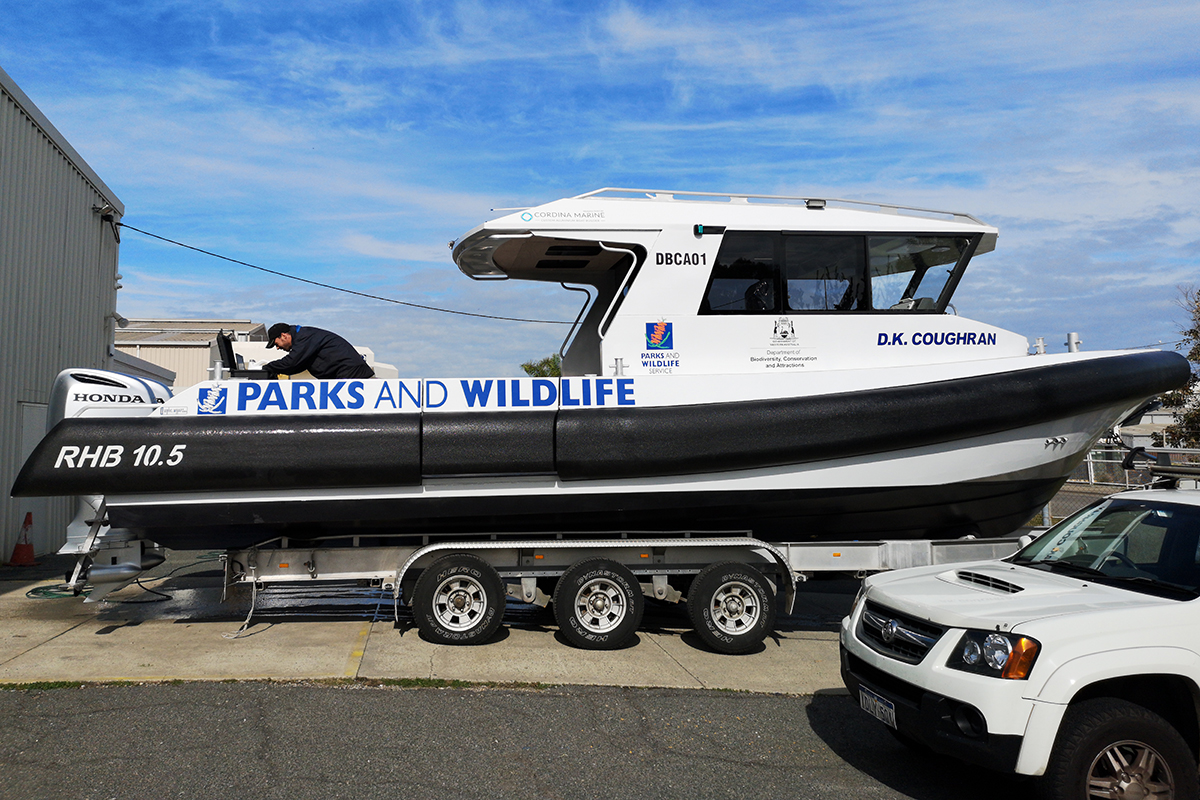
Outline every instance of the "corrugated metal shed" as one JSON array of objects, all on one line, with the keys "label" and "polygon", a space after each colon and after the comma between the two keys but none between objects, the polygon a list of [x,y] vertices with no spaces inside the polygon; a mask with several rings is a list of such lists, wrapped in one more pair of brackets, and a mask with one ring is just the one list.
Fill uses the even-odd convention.
[{"label": "corrugated metal shed", "polygon": [[54,376],[67,367],[105,367],[108,359],[116,300],[118,240],[114,223],[124,212],[124,206],[4,70],[0,69],[0,244],[0,337],[5,351],[0,363],[0,559],[9,559],[27,510],[34,513],[33,541],[37,553],[52,551],[63,543],[71,505],[68,500],[9,498],[9,489],[25,456],[44,432],[46,405]]}]

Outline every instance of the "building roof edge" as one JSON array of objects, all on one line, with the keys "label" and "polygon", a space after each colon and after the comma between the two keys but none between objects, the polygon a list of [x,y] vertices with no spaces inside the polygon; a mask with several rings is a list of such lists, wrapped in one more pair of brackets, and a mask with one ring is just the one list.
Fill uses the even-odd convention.
[{"label": "building roof edge", "polygon": [[92,185],[99,194],[123,216],[125,212],[124,204],[120,200],[83,158],[23,91],[6,71],[0,66],[0,87],[42,131]]}]

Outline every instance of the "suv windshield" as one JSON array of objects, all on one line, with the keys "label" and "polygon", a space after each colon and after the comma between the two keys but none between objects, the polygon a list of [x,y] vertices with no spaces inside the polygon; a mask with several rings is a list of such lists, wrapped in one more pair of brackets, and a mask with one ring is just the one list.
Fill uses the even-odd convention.
[{"label": "suv windshield", "polygon": [[1051,529],[1010,558],[1013,563],[1065,572],[1073,572],[1097,579],[1109,579],[1131,588],[1155,592],[1171,588],[1185,590],[1193,596],[1200,593],[1200,507],[1126,498],[1104,500],[1077,513]]}]

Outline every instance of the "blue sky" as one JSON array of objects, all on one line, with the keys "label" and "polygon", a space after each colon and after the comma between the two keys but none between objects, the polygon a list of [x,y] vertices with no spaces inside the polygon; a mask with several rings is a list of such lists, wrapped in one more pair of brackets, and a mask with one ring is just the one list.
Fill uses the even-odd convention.
[{"label": "blue sky", "polygon": [[[1176,285],[1200,282],[1200,8],[1196,3],[883,3],[469,2],[129,2],[107,4],[29,1],[6,8],[0,63],[126,204],[126,223],[265,267],[396,299],[492,314],[573,319],[576,299],[558,289],[514,282],[474,283],[457,271],[446,245],[503,207],[537,204],[607,186],[843,197],[966,211],[1000,228],[998,249],[974,262],[955,298],[960,314],[1011,329],[1061,350],[1067,331],[1079,331],[1086,349],[1129,347],[1177,339]],[[188,252],[124,232],[118,310],[126,316],[225,317],[312,324],[337,330],[409,375],[519,374],[519,362],[556,351],[564,328],[453,317],[328,292]]]}]

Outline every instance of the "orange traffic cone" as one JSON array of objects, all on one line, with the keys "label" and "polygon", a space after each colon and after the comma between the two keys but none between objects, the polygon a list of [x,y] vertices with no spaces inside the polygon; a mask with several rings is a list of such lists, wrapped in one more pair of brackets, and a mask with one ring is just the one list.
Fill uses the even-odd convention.
[{"label": "orange traffic cone", "polygon": [[28,535],[32,525],[32,512],[27,512],[21,531],[20,540],[16,544],[9,565],[14,566],[37,566],[38,562],[34,561],[34,546],[29,542]]}]

